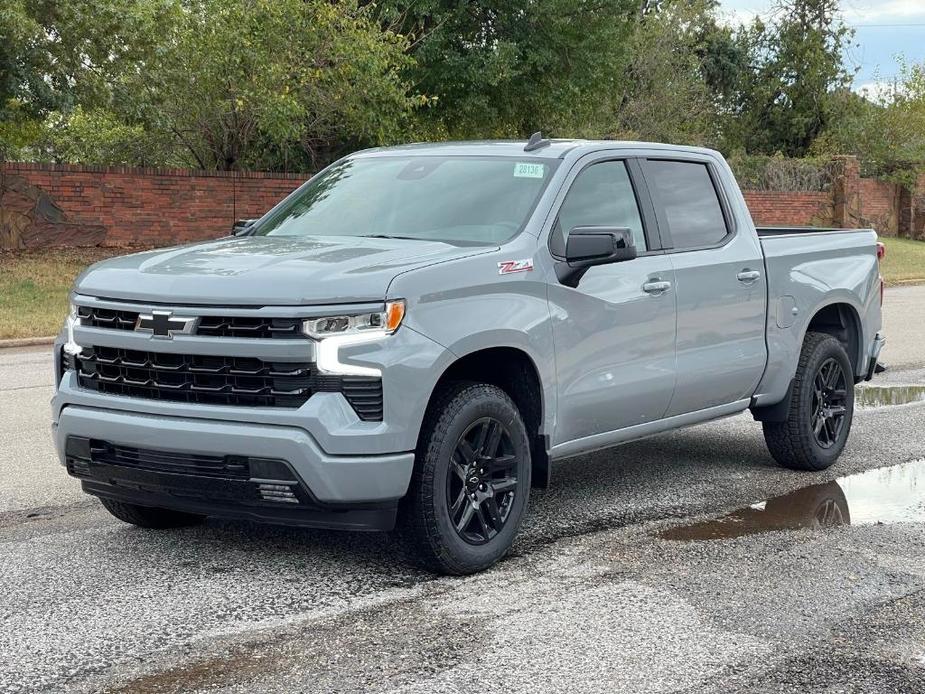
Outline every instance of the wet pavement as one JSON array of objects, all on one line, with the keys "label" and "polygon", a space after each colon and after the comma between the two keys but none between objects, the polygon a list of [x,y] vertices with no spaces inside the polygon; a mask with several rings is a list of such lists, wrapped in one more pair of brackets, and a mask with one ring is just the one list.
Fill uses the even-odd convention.
[{"label": "wet pavement", "polygon": [[722,539],[774,531],[808,529],[817,530],[846,525],[897,523],[925,523],[925,459],[893,466],[865,471],[820,484],[812,485],[747,506],[714,520],[670,528],[658,534],[662,539],[693,541]]},{"label": "wet pavement", "polygon": [[[905,341],[891,338],[886,357],[893,368],[858,390],[859,406],[848,447],[835,467],[817,474],[777,468],[766,451],[759,424],[744,415],[671,433],[556,465],[551,490],[534,490],[526,524],[511,556],[484,574],[466,578],[436,578],[414,567],[400,538],[211,521],[199,527],[152,533],[117,522],[65,475],[53,455],[48,431],[51,361],[42,351],[0,354],[0,619],[0,692],[421,692],[632,692],[833,694],[837,692],[899,694],[925,692],[925,527],[917,502],[924,496],[925,404],[907,391],[874,392],[871,388],[925,386],[925,291],[902,291],[905,302],[893,310],[887,293],[888,319],[906,328]],[[670,533],[739,514],[724,526],[761,529],[691,541],[664,538]]]},{"label": "wet pavement", "polygon": [[901,385],[887,386],[865,385],[856,388],[855,395],[855,403],[857,407],[878,407],[911,404],[925,401],[925,386],[917,385]]}]

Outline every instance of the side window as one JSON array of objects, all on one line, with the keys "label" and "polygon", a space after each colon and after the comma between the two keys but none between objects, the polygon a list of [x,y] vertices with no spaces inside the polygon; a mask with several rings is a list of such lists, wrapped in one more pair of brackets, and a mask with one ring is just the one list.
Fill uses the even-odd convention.
[{"label": "side window", "polygon": [[685,249],[709,246],[719,243],[727,235],[728,230],[715,187],[705,163],[659,160],[648,160],[646,181],[654,193],[657,203],[664,210],[674,248]]},{"label": "side window", "polygon": [[647,250],[640,213],[626,165],[623,161],[608,161],[590,165],[581,171],[572,184],[560,209],[557,219],[562,232],[554,237],[555,245],[553,252],[564,255],[563,240],[569,230],[577,226],[604,226],[628,228],[632,231],[637,251],[641,253]]}]

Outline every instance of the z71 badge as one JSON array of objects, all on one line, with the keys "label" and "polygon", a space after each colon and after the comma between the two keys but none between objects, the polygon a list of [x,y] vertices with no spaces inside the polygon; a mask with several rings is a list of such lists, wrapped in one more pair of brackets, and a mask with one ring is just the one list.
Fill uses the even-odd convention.
[{"label": "z71 badge", "polygon": [[501,275],[523,272],[528,272],[533,270],[533,263],[532,259],[523,259],[521,260],[513,260],[503,261],[498,263],[499,273]]}]

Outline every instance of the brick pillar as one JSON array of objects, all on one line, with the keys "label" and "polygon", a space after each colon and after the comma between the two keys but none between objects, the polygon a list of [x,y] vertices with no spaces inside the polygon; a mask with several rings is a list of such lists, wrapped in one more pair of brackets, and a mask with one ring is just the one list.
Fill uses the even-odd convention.
[{"label": "brick pillar", "polygon": [[899,185],[898,188],[897,236],[907,238],[912,237],[914,233],[915,217],[915,193],[903,185]]},{"label": "brick pillar", "polygon": [[832,189],[833,201],[833,222],[835,226],[846,228],[858,228],[862,222],[861,208],[860,181],[860,165],[858,159],[853,156],[839,156],[834,158],[840,165],[840,172],[835,178]]},{"label": "brick pillar", "polygon": [[921,173],[917,176],[917,180],[913,191],[904,190],[909,199],[908,206],[908,224],[905,235],[913,239],[925,240],[925,173]]}]

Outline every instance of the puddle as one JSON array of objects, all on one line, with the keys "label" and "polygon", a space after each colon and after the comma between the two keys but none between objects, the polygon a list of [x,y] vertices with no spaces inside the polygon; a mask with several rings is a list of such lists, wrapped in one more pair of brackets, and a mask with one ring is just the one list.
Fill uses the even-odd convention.
[{"label": "puddle", "polygon": [[844,477],[832,482],[814,485],[740,509],[716,520],[672,528],[659,533],[659,537],[670,540],[693,541],[730,538],[781,530],[830,528],[842,525],[864,525],[880,523],[913,522],[925,522],[925,459],[894,466],[880,468]]},{"label": "puddle", "polygon": [[913,403],[925,401],[925,386],[913,385],[909,386],[863,386],[855,389],[855,403],[857,407],[865,407],[869,408]]}]

